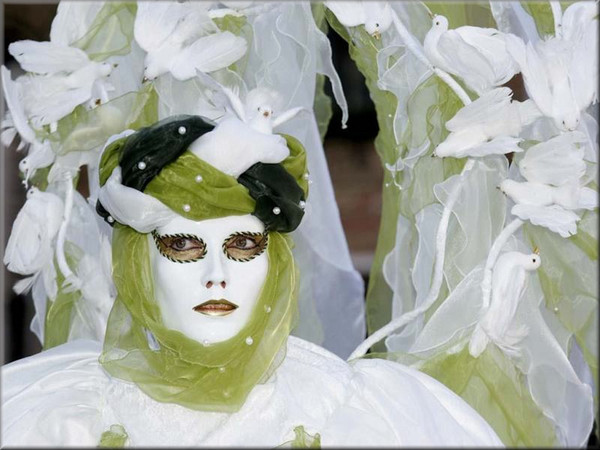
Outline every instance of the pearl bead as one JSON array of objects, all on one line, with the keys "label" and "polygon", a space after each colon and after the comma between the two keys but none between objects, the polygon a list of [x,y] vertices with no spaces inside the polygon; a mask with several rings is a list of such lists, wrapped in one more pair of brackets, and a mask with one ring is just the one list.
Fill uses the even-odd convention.
[{"label": "pearl bead", "polygon": [[554,307],[554,312],[558,312],[559,310],[559,308],[558,307]]},{"label": "pearl bead", "polygon": [[183,205],[183,209],[185,212],[189,212],[191,209],[190,205],[189,204],[185,204]]},{"label": "pearl bead", "polygon": [[197,175],[195,178],[195,180],[198,184],[199,183],[203,181],[203,177],[201,175]]},{"label": "pearl bead", "polygon": [[204,345],[202,346],[208,346],[209,344],[208,340],[203,340],[202,344]]},{"label": "pearl bead", "polygon": [[274,207],[273,210],[272,210],[275,215],[279,215],[281,213],[281,209],[278,207]]},{"label": "pearl bead", "polygon": [[271,307],[267,305],[266,307],[265,305],[265,309],[266,313],[270,313],[271,311]]},{"label": "pearl bead", "polygon": [[114,223],[115,219],[111,216],[110,215],[107,217],[107,221],[110,223]]},{"label": "pearl bead", "polygon": [[245,341],[248,346],[249,344],[249,346],[253,344],[253,338],[249,336],[250,337],[247,337]]},{"label": "pearl bead", "polygon": [[389,187],[390,185],[389,181],[388,183],[387,181],[385,184],[385,187]]},{"label": "pearl bead", "polygon": [[230,393],[228,390],[225,390],[223,393],[224,397],[229,398],[231,394]]},{"label": "pearl bead", "polygon": [[304,179],[307,180],[309,179],[309,174],[307,173],[306,172],[303,176]]},{"label": "pearl bead", "polygon": [[145,162],[144,161],[140,161],[137,165],[137,166],[139,170],[143,170],[147,167]]},{"label": "pearl bead", "polygon": [[180,126],[178,129],[178,133],[181,135],[187,134],[186,133],[187,131],[185,127],[184,126]]},{"label": "pearl bead", "polygon": [[224,373],[226,369],[224,368],[226,367],[220,367],[219,370],[220,373]]},{"label": "pearl bead", "polygon": [[303,210],[306,206],[306,202],[304,201],[300,201],[299,204],[299,205]]}]

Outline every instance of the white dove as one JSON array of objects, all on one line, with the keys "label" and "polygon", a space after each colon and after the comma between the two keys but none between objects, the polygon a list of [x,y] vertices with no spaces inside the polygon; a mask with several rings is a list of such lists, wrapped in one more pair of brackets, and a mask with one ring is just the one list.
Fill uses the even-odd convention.
[{"label": "white dove", "polygon": [[547,141],[539,143],[529,148],[518,164],[521,175],[525,177],[527,181],[558,186],[579,181],[578,180],[585,175],[586,167],[584,160],[584,150],[581,144],[586,143],[586,136],[580,132],[565,132]]},{"label": "white dove", "polygon": [[209,3],[195,2],[139,2],[134,27],[135,40],[147,53],[145,61],[145,78],[152,79],[169,72],[178,80],[186,80],[196,76],[196,71],[211,72],[228,66],[242,57],[247,49],[246,40],[229,32],[221,32],[208,15]]},{"label": "white dove", "polygon": [[299,113],[309,111],[303,107],[295,107],[282,111],[284,100],[279,92],[265,87],[258,87],[251,90],[244,96],[244,101],[239,94],[239,88],[230,89],[207,75],[198,74],[204,84],[213,90],[212,102],[219,108],[225,109],[226,115],[236,117],[257,131],[267,134],[273,134],[273,129],[295,117]]},{"label": "white dove", "polygon": [[523,140],[518,136],[522,128],[535,120],[540,114],[532,101],[519,102],[511,100],[512,92],[508,87],[500,87],[487,92],[476,100],[460,109],[453,118],[446,122],[446,128],[451,132],[443,142],[438,145],[434,151],[434,156],[443,157],[485,156],[491,154],[502,154],[512,152],[521,152],[522,150],[517,144]]},{"label": "white dove", "polygon": [[389,2],[367,1],[325,1],[325,6],[330,9],[342,25],[349,27],[364,25],[366,32],[377,38],[391,26],[392,22],[392,10]]},{"label": "white dove", "polygon": [[505,40],[506,35],[495,29],[464,26],[448,31],[448,19],[441,15],[435,15],[432,20],[432,26],[424,40],[424,53],[433,65],[463,79],[468,86],[480,95],[492,88],[504,84],[518,72],[518,68],[506,49]]},{"label": "white dove", "polygon": [[108,101],[107,92],[110,88],[104,79],[111,74],[112,66],[108,63],[91,61],[83,50],[48,42],[38,42],[27,40],[10,44],[8,48],[9,52],[20,64],[23,69],[30,73],[17,78],[16,83],[20,85],[19,99],[23,104],[25,113],[34,129],[56,122],[72,112],[75,107],[94,98],[100,98],[104,101]]},{"label": "white dove", "polygon": [[545,116],[552,118],[557,128],[566,131],[575,130],[579,125],[581,113],[592,103],[597,102],[598,98],[597,86],[598,82],[598,21],[593,19],[576,32],[568,30],[567,36],[574,40],[555,37],[525,44],[520,38],[510,35],[506,38],[507,49],[518,65],[523,76],[525,86],[528,94]]},{"label": "white dove", "polygon": [[581,218],[572,210],[585,209],[591,210],[598,207],[598,193],[592,189],[585,187],[581,187],[576,183],[571,183],[556,187],[530,182],[518,182],[507,179],[501,183],[500,190],[514,200],[516,204],[511,208],[511,213],[523,220],[529,220],[532,224],[541,226],[559,234],[563,237],[568,237],[577,233],[577,223]]},{"label": "white dove", "polygon": [[516,252],[504,252],[498,259],[493,270],[492,287],[492,295],[490,305],[483,313],[482,317],[477,324],[469,342],[469,352],[474,357],[478,357],[485,349],[490,341],[495,343],[508,354],[516,356],[520,353],[514,346],[527,334],[527,328],[523,326],[517,328],[512,324],[520,301],[526,287],[527,277],[526,272],[535,270],[540,267],[541,259],[537,251],[529,255],[514,251]]},{"label": "white dove", "polygon": [[64,206],[62,199],[53,193],[41,191],[32,186],[27,193],[27,200],[19,212],[13,224],[11,232],[6,248],[3,262],[11,272],[23,275],[35,275],[18,283],[18,292],[23,292],[31,286],[36,276],[46,267],[52,264],[54,252],[54,241],[60,227]]},{"label": "white dove", "polygon": [[568,210],[583,209],[587,209],[591,210],[597,207],[597,193],[591,188],[581,187],[576,183],[568,183],[557,187],[535,182],[519,182],[509,179],[505,179],[500,185],[500,190],[518,204],[523,205],[543,206],[556,205]]},{"label": "white dove", "polygon": [[21,86],[13,81],[12,81],[10,72],[6,67],[2,66],[0,70],[2,78],[2,85],[10,115],[11,116],[3,121],[2,141],[6,146],[12,142],[17,132],[21,138],[17,151],[28,147],[28,155],[20,161],[19,166],[20,171],[24,174],[24,182],[26,186],[29,178],[34,175],[35,171],[39,168],[47,167],[54,161],[55,155],[48,140],[40,141],[33,130],[28,124],[23,105],[20,101],[21,93]]}]

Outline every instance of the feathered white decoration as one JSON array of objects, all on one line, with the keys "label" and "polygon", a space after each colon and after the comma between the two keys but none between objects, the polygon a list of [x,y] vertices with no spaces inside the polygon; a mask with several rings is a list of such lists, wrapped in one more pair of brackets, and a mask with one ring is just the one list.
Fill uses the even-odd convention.
[{"label": "feathered white decoration", "polygon": [[[525,43],[518,36],[508,35],[506,39],[507,49],[520,68],[528,95],[533,100],[544,115],[553,119],[555,126],[562,130],[571,131],[578,128],[582,111],[598,100],[598,20],[591,20],[592,14],[581,16],[575,14],[576,10],[568,11],[577,5],[573,5],[564,12],[567,19],[567,32],[561,37],[552,37],[546,40]],[[590,2],[591,9],[597,7]]]},{"label": "feathered white decoration", "polygon": [[2,66],[0,70],[2,78],[2,85],[8,107],[10,111],[10,117],[3,121],[2,141],[4,145],[9,145],[12,141],[17,133],[20,135],[21,139],[18,150],[28,147],[28,155],[19,162],[19,169],[24,175],[24,183],[27,185],[29,178],[34,175],[37,169],[49,166],[55,160],[55,155],[48,140],[42,141],[38,140],[33,129],[29,126],[21,100],[22,96],[21,90],[22,86],[11,79],[11,73],[6,67]]},{"label": "feathered white decoration", "polygon": [[558,186],[578,181],[585,173],[586,165],[583,159],[584,151],[582,144],[587,141],[586,136],[578,131],[569,133],[563,133],[549,140],[530,147],[518,164],[520,172],[528,181]]},{"label": "feathered white decoration", "polygon": [[50,41],[56,44],[65,46],[69,46],[82,37],[88,32],[90,26],[105,3],[102,1],[86,1],[82,2],[72,1],[65,1],[58,4],[56,15],[52,21],[50,33]]},{"label": "feathered white decoration", "polygon": [[512,214],[525,221],[530,221],[532,224],[547,228],[565,238],[569,237],[577,233],[577,223],[581,218],[572,211],[563,208],[557,205],[543,206],[521,204],[517,204],[510,210]]},{"label": "feathered white decoration", "polygon": [[548,206],[554,204],[561,206],[562,208],[571,210],[578,209],[593,209],[598,205],[589,203],[590,191],[595,193],[592,189],[581,187],[576,183],[563,184],[557,187],[535,182],[518,182],[508,179],[502,182],[500,186],[500,190],[518,204],[522,205],[543,206]]},{"label": "feathered white decoration", "polygon": [[391,26],[392,22],[392,10],[389,2],[369,1],[325,1],[325,6],[330,9],[342,25],[349,27],[364,25],[366,32],[377,38]]},{"label": "feathered white decoration", "polygon": [[433,65],[463,79],[467,85],[479,94],[483,93],[496,86],[504,84],[518,72],[518,68],[506,49],[505,34],[491,28],[482,28],[470,26],[463,26],[456,29],[448,30],[448,19],[441,15],[435,15],[432,20],[432,27],[427,34],[424,41],[424,50],[427,57]]},{"label": "feathered white decoration", "polygon": [[108,101],[107,92],[111,87],[106,83],[106,78],[111,72],[112,68],[110,64],[91,61],[82,50],[48,42],[38,42],[26,40],[10,44],[8,50],[29,74],[19,77],[15,82],[20,85],[18,93],[26,115],[34,129],[56,122],[72,112],[75,107],[94,98],[100,98],[104,101]]},{"label": "feathered white decoration", "polygon": [[493,270],[492,287],[492,299],[489,307],[485,310],[472,335],[469,344],[469,351],[472,356],[477,357],[484,351],[490,341],[495,342],[505,353],[516,356],[520,353],[515,346],[527,333],[527,327],[515,327],[513,323],[518,306],[526,286],[527,278],[526,272],[535,270],[540,267],[541,259],[537,253],[527,255],[519,252],[506,252],[499,257]]},{"label": "feathered white decoration", "polygon": [[453,118],[446,122],[446,127],[450,132],[447,138],[437,146],[434,152],[434,156],[443,157],[485,156],[491,154],[503,154],[511,152],[521,152],[522,150],[517,144],[523,140],[518,136],[524,126],[528,125],[540,116],[539,111],[531,101],[520,102],[512,101],[512,91],[506,87],[500,87],[487,92],[476,100],[460,109]]},{"label": "feathered white decoration", "polygon": [[[64,206],[62,199],[53,193],[41,191],[33,186],[27,191],[27,200],[19,212],[13,224],[10,236],[5,251],[3,262],[11,272],[23,275],[34,275],[17,283],[15,290],[21,294],[30,288],[40,272],[45,271],[50,275],[55,272],[53,268],[54,244],[61,222]],[[44,270],[51,266],[51,271]]]},{"label": "feathered white decoration", "polygon": [[219,106],[225,109],[226,113],[230,116],[236,117],[248,125],[253,129],[265,134],[272,134],[274,128],[292,119],[298,114],[302,112],[307,112],[306,108],[299,107],[283,110],[283,98],[279,93],[271,89],[262,87],[255,88],[248,92],[243,102],[237,92],[215,82],[211,82],[212,88],[217,89],[217,94],[213,97],[213,101]]},{"label": "feathered white decoration", "polygon": [[229,32],[221,32],[207,14],[210,3],[194,2],[139,2],[134,27],[135,40],[147,53],[145,61],[145,78],[152,79],[169,72],[178,80],[186,80],[196,76],[196,71],[211,72],[226,67],[238,60],[245,54],[247,47],[246,40]]}]

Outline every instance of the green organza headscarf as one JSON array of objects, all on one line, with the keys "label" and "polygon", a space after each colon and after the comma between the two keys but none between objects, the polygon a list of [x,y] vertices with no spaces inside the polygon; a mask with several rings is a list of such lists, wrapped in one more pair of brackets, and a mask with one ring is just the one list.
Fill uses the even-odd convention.
[{"label": "green organza headscarf", "polygon": [[[269,265],[267,275],[256,306],[246,326],[234,338],[205,346],[177,331],[165,327],[155,298],[147,235],[121,224],[115,224],[113,234],[113,277],[118,295],[110,314],[100,362],[111,375],[136,383],[144,392],[157,401],[175,403],[192,409],[233,413],[239,409],[254,386],[267,378],[282,360],[286,340],[296,321],[297,273],[291,251],[291,239],[286,235],[270,230],[267,251]],[[196,221],[228,216],[249,214],[254,211],[255,202],[246,188],[232,178],[187,151],[174,162],[165,166],[143,191],[185,218]],[[281,163],[307,195],[308,185],[303,176],[306,171],[305,151],[299,141],[289,136],[285,136],[291,155]],[[104,152],[100,166],[100,184],[104,184],[118,163],[123,140],[112,143]],[[159,346],[151,347],[148,332],[152,334]],[[181,204],[191,205],[188,212],[182,210]],[[202,176],[202,183],[195,182],[197,174]]]}]

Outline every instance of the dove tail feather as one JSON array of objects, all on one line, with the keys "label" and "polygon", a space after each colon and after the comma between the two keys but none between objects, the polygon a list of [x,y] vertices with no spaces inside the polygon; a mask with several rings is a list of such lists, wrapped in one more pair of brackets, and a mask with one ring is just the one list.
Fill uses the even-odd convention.
[{"label": "dove tail feather", "polygon": [[25,294],[31,289],[36,278],[36,276],[34,275],[20,280],[15,283],[13,287],[13,291],[18,295]]},{"label": "dove tail feather", "polygon": [[580,191],[578,201],[578,208],[584,208],[582,209],[592,210],[598,207],[599,203],[598,192],[594,190],[589,188],[583,187]]},{"label": "dove tail feather", "polygon": [[469,342],[469,352],[472,356],[476,358],[480,356],[486,348],[490,340],[489,336],[485,332],[481,326],[478,323]]}]

